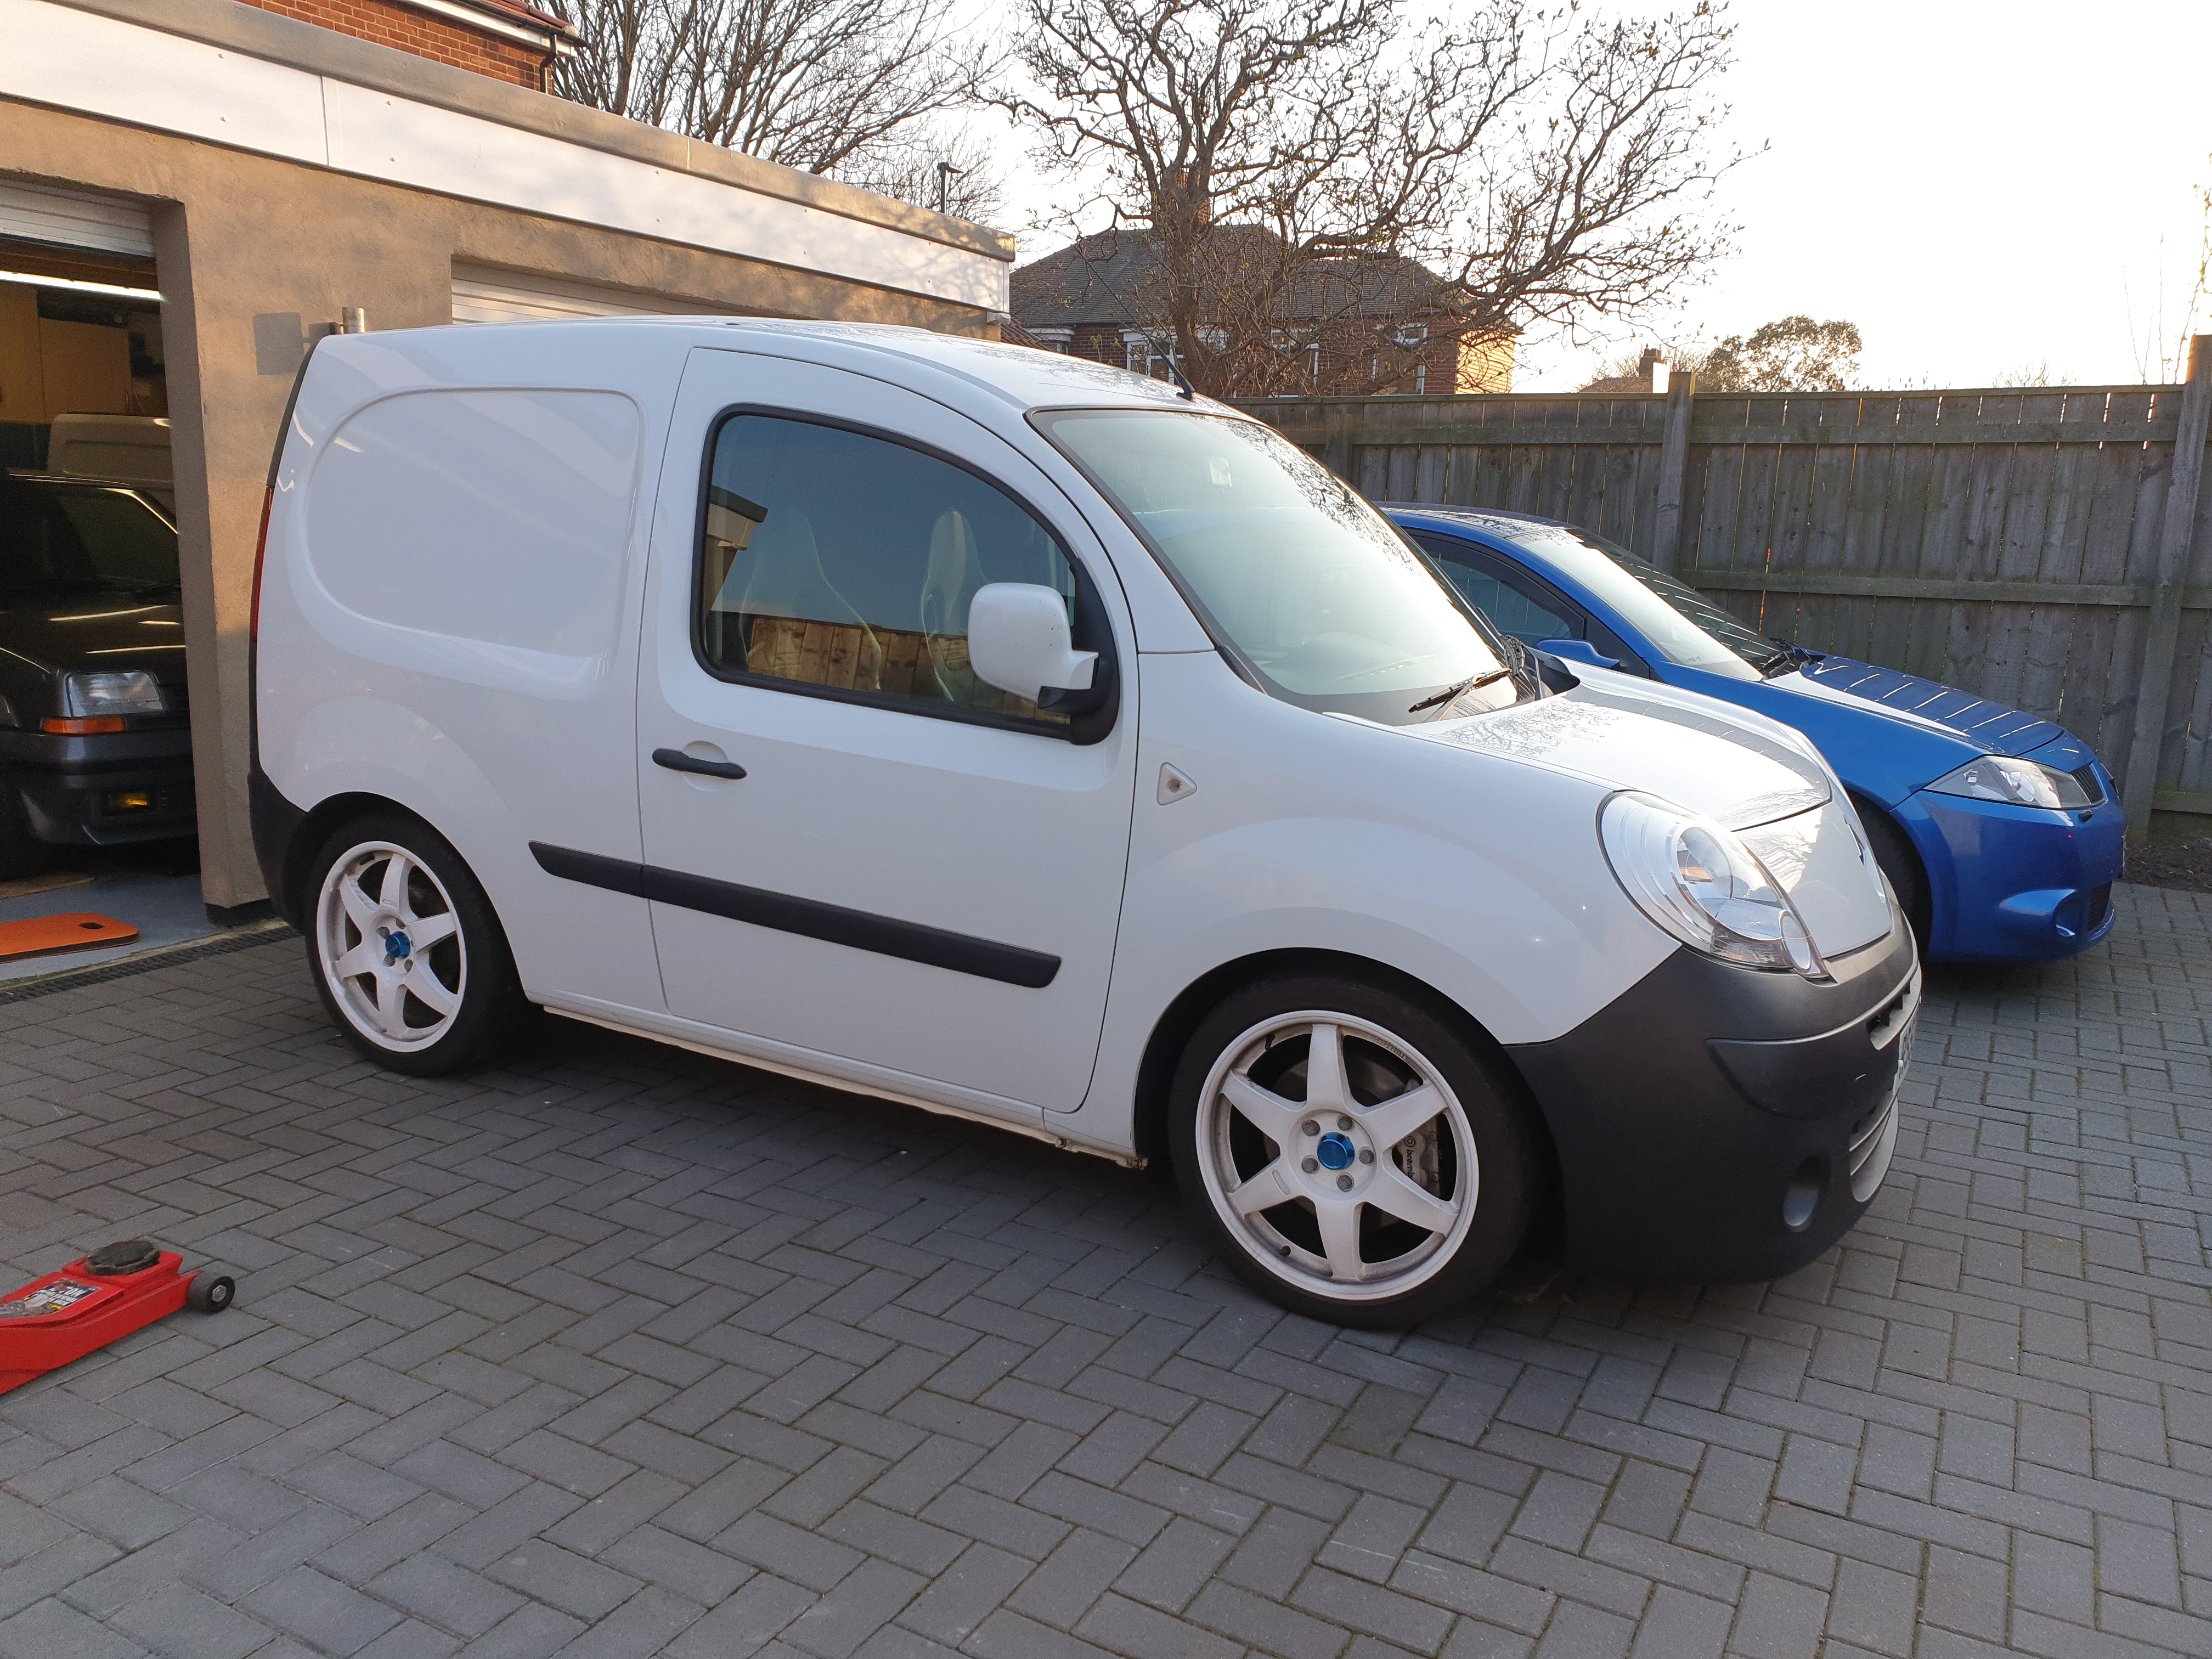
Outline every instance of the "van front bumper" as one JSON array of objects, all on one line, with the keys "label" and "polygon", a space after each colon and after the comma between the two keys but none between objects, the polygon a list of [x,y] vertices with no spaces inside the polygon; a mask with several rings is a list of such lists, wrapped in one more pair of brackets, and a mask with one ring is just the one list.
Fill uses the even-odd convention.
[{"label": "van front bumper", "polygon": [[1909,1059],[1920,988],[1910,931],[1893,908],[1890,938],[1832,964],[1832,982],[1735,968],[1683,948],[1581,1027],[1553,1042],[1509,1048],[1541,1109],[1558,1155],[1569,1259],[1594,1271],[1642,1279],[1743,1283],[1781,1278],[1816,1258],[1860,1219],[1886,1173],[1898,1129],[1898,1094]]},{"label": "van front bumper", "polygon": [[180,724],[173,728],[67,737],[23,732],[0,732],[0,789],[7,792],[33,839],[48,844],[106,846],[187,836],[198,832],[190,731]]}]

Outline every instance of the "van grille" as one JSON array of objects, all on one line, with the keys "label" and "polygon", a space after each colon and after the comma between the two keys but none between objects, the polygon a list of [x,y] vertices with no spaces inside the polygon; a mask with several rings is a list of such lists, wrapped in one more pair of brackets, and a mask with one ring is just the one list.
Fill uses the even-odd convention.
[{"label": "van grille", "polygon": [[1898,1096],[1894,1093],[1885,1105],[1865,1116],[1852,1130],[1846,1155],[1850,1187],[1854,1199],[1863,1203],[1871,1198],[1885,1176],[1894,1149],[1898,1127]]}]

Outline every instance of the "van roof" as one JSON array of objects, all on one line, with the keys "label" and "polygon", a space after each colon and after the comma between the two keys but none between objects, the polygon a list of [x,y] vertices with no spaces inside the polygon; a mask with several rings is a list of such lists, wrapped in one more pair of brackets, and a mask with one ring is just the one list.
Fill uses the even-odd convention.
[{"label": "van roof", "polygon": [[698,337],[702,346],[726,342],[728,331],[809,341],[908,361],[952,374],[1019,409],[1060,406],[1116,406],[1191,409],[1241,416],[1241,412],[1200,396],[1193,405],[1174,386],[1117,367],[1006,343],[947,334],[906,325],[772,319],[657,316],[580,319],[468,325],[468,333],[557,329],[565,336],[592,331],[681,328]]}]

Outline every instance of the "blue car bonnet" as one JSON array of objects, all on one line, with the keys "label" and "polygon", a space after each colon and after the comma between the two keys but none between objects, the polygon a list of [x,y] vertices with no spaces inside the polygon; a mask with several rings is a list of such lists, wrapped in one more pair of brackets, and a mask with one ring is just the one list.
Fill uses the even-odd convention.
[{"label": "blue car bonnet", "polygon": [[1989,752],[2022,756],[2061,738],[2080,748],[2065,730],[2049,720],[2026,714],[1928,678],[1833,654],[1802,665],[1802,677],[1825,689],[1844,692],[1884,707],[1938,724]]}]

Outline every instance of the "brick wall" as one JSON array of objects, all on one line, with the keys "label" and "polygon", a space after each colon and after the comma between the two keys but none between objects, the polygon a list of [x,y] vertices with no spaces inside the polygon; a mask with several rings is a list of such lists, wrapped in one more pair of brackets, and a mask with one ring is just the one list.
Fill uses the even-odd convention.
[{"label": "brick wall", "polygon": [[520,45],[481,33],[461,24],[387,0],[243,0],[248,4],[533,90],[544,90],[544,54]]}]

